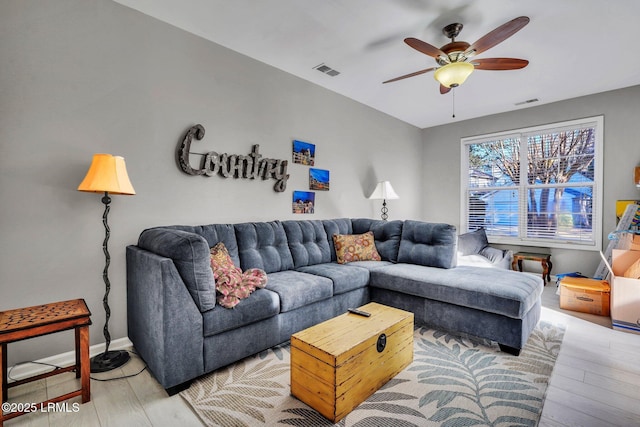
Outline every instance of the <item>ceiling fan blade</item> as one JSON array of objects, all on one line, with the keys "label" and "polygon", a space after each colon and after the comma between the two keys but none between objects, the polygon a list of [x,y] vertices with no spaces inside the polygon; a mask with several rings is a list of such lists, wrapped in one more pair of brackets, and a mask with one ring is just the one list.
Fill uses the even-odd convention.
[{"label": "ceiling fan blade", "polygon": [[411,47],[429,56],[436,58],[440,56],[447,56],[442,50],[423,41],[415,38],[405,38],[403,41]]},{"label": "ceiling fan blade", "polygon": [[431,68],[424,69],[416,72],[394,78],[383,82],[383,84],[393,82],[404,79],[412,77],[426,73],[435,69],[435,67],[431,67]]},{"label": "ceiling fan blade", "polygon": [[526,67],[530,62],[527,60],[512,58],[488,58],[486,59],[474,59],[470,61],[475,67],[475,69],[482,70],[509,70],[520,69]]},{"label": "ceiling fan blade", "polygon": [[471,45],[467,51],[475,55],[479,54],[500,43],[514,34],[529,23],[530,19],[525,16],[521,16],[510,21],[498,27],[481,38]]},{"label": "ceiling fan blade", "polygon": [[440,92],[441,94],[445,94],[452,90],[450,89],[452,88],[447,87],[443,85],[440,85]]}]

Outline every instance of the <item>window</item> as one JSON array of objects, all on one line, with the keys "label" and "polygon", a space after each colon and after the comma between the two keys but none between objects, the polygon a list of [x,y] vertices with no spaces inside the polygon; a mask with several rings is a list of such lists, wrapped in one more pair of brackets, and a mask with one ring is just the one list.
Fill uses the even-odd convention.
[{"label": "window", "polygon": [[461,232],[474,230],[484,226],[491,242],[510,244],[592,250],[600,250],[602,243],[601,229],[602,183],[602,148],[603,116],[462,139],[461,178],[462,188],[461,195]]}]

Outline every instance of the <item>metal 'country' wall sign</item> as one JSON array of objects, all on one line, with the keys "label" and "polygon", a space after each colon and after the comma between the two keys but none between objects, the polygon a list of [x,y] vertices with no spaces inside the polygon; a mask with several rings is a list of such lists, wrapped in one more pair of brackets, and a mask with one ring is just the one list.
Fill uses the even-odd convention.
[{"label": "metal 'country' wall sign", "polygon": [[[177,158],[180,169],[186,174],[195,176],[200,175],[209,177],[218,174],[222,177],[226,177],[254,179],[260,177],[264,180],[271,178],[277,180],[273,187],[276,192],[283,192],[286,188],[286,183],[289,177],[287,173],[288,160],[284,160],[264,158],[259,153],[259,144],[252,145],[252,151],[248,155],[222,154],[212,151],[203,154],[190,152],[190,148],[194,135],[197,140],[204,138],[205,130],[202,125],[198,124],[188,129],[183,139],[179,144],[177,152]],[[189,163],[189,154],[199,154],[203,157],[199,169],[194,169]]]}]

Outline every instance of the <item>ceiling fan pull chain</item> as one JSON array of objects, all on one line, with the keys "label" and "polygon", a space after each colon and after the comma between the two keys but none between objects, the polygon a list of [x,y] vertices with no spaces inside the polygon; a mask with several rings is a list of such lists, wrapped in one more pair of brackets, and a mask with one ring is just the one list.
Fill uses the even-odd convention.
[{"label": "ceiling fan pull chain", "polygon": [[455,88],[453,88],[452,91],[452,118],[455,118]]}]

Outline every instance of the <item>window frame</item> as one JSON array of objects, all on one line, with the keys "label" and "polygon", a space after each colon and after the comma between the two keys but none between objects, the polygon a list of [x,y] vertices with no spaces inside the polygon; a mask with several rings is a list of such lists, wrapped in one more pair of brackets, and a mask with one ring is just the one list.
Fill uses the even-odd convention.
[{"label": "window frame", "polygon": [[[469,146],[475,144],[513,137],[520,139],[520,159],[527,159],[527,137],[534,133],[544,134],[571,128],[577,129],[586,125],[593,123],[595,128],[594,155],[594,168],[592,206],[592,241],[587,243],[578,243],[572,240],[552,239],[538,239],[527,236],[527,203],[522,201],[522,196],[527,197],[529,187],[542,187],[557,188],[568,184],[528,184],[527,174],[528,161],[520,163],[520,183],[516,186],[518,193],[518,217],[517,236],[503,236],[487,234],[489,241],[493,243],[523,246],[558,248],[579,250],[600,251],[602,247],[603,204],[604,200],[603,190],[604,132],[604,115],[595,116],[517,129],[461,138],[461,156],[460,207],[460,234],[469,231],[468,219],[469,215],[468,193],[470,189],[478,188],[469,186]],[[508,187],[495,187],[504,190]]]}]

